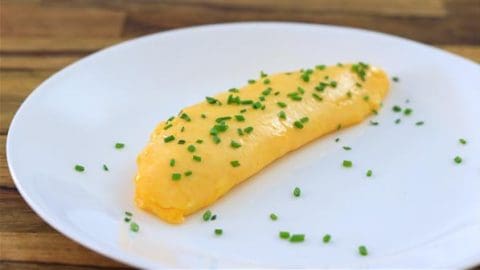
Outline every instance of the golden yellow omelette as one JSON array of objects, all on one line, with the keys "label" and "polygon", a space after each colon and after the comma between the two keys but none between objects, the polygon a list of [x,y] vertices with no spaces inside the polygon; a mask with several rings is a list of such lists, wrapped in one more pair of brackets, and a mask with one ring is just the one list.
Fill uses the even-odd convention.
[{"label": "golden yellow omelette", "polygon": [[389,88],[388,76],[381,70],[363,63],[358,63],[353,65],[317,66],[313,69],[269,75],[262,72],[259,79],[249,81],[248,85],[239,89],[235,88],[208,98],[204,101],[183,109],[178,115],[160,123],[151,134],[150,141],[138,157],[138,171],[135,181],[136,186],[135,199],[137,205],[170,223],[182,223],[185,217],[213,203],[235,186],[250,177],[275,160],[309,142],[325,134],[360,122],[372,113],[377,111]]}]

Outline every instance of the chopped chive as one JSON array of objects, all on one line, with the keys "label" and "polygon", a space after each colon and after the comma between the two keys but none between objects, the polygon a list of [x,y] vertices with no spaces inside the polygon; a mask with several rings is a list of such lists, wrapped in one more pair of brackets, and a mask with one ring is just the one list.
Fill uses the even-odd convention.
[{"label": "chopped chive", "polygon": [[287,107],[287,104],[283,102],[277,102],[277,104],[280,108],[284,108]]},{"label": "chopped chive", "polygon": [[241,122],[245,121],[245,117],[242,115],[235,115],[235,119],[240,122]]},{"label": "chopped chive", "polygon": [[283,111],[281,111],[277,114],[280,119],[286,120],[286,113]]},{"label": "chopped chive", "polygon": [[258,99],[261,101],[265,101],[265,96],[260,96]]},{"label": "chopped chive", "polygon": [[309,82],[310,80],[310,74],[306,72],[301,75],[301,79],[305,82]]},{"label": "chopped chive", "polygon": [[230,92],[237,93],[240,91],[236,88],[230,88],[228,91]]},{"label": "chopped chive", "polygon": [[282,239],[289,239],[290,237],[290,233],[286,231],[280,231],[279,233],[279,237]]},{"label": "chopped chive", "polygon": [[223,230],[222,229],[218,229],[218,228],[214,230],[215,235],[219,236],[223,234]]},{"label": "chopped chive", "polygon": [[343,149],[347,151],[351,150],[352,148],[348,146],[343,146]]},{"label": "chopped chive", "polygon": [[125,146],[125,144],[123,143],[116,143],[115,146],[116,149],[123,149]]},{"label": "chopped chive", "polygon": [[305,235],[303,234],[294,234],[290,237],[289,241],[293,243],[295,243],[304,242],[305,238]]},{"label": "chopped chive", "polygon": [[205,119],[206,117],[206,115],[202,113],[201,116],[201,118]]},{"label": "chopped chive", "polygon": [[188,151],[192,153],[196,151],[196,147],[193,145],[189,145],[187,148]]},{"label": "chopped chive", "polygon": [[368,170],[366,173],[367,178],[368,177],[371,177],[373,174],[372,170]]},{"label": "chopped chive", "polygon": [[253,100],[243,100],[239,102],[241,103],[240,104],[244,105],[248,105],[253,104]]},{"label": "chopped chive", "polygon": [[173,126],[172,124],[169,124],[167,125],[162,129],[167,130]]},{"label": "chopped chive", "polygon": [[269,85],[271,81],[270,80],[270,79],[266,79],[262,82],[267,85],[268,83]]},{"label": "chopped chive", "polygon": [[301,129],[305,126],[301,123],[303,122],[297,121],[295,121],[294,124],[295,127],[299,129]]},{"label": "chopped chive", "polygon": [[132,217],[133,215],[131,212],[127,211],[125,211],[124,214],[129,217]]},{"label": "chopped chive", "polygon": [[378,111],[376,109],[372,109],[372,113],[376,115],[378,115]]},{"label": "chopped chive", "polygon": [[317,101],[321,101],[324,99],[315,93],[312,93],[312,95]]},{"label": "chopped chive", "polygon": [[178,144],[182,145],[186,143],[186,141],[182,139],[178,141]]},{"label": "chopped chive", "polygon": [[340,138],[336,138],[335,141],[335,142],[339,142],[340,140]]},{"label": "chopped chive", "polygon": [[211,217],[212,214],[210,210],[206,210],[208,211],[205,211],[202,217],[204,221],[209,221]]},{"label": "chopped chive", "polygon": [[244,130],[245,133],[249,134],[255,129],[253,127],[249,126],[250,127],[246,127]]},{"label": "chopped chive", "polygon": [[299,197],[301,195],[301,191],[299,187],[295,187],[293,191],[293,195],[296,197]]},{"label": "chopped chive", "polygon": [[324,65],[316,65],[315,68],[319,70],[324,70],[326,66]]},{"label": "chopped chive", "polygon": [[232,119],[232,117],[230,116],[226,116],[224,117],[220,117],[216,118],[215,122],[216,121],[218,123],[219,123]]},{"label": "chopped chive", "polygon": [[297,87],[297,91],[301,94],[303,95],[305,92],[305,90],[301,87]]},{"label": "chopped chive", "polygon": [[169,135],[171,136],[168,136],[164,138],[164,142],[167,143],[172,141],[176,139],[175,138],[173,135]]},{"label": "chopped chive", "polygon": [[188,122],[192,121],[191,120],[191,118],[187,115],[189,114],[183,113],[182,113],[180,117],[182,119]]},{"label": "chopped chive", "polygon": [[278,216],[276,214],[272,213],[270,214],[270,218],[272,221],[276,221],[278,218]]},{"label": "chopped chive", "polygon": [[401,121],[401,119],[399,118],[395,120],[395,124],[399,124]]},{"label": "chopped chive", "polygon": [[343,64],[341,63],[337,63],[337,67],[343,67]]},{"label": "chopped chive", "polygon": [[235,168],[235,167],[239,167],[240,165],[239,161],[238,160],[234,160],[230,162],[231,166]]},{"label": "chopped chive", "polygon": [[402,108],[400,106],[396,105],[394,106],[393,106],[392,110],[395,112],[401,112],[402,110]]},{"label": "chopped chive", "polygon": [[350,98],[352,97],[352,92],[350,91],[349,90],[346,94],[347,97]]},{"label": "chopped chive", "polygon": [[230,146],[235,149],[236,149],[242,146],[241,144],[233,140],[232,139]]},{"label": "chopped chive", "polygon": [[272,89],[273,88],[268,87],[270,88],[268,88],[263,91],[262,90],[262,95],[267,96],[271,93]]},{"label": "chopped chive", "polygon": [[229,95],[227,99],[227,104],[238,104],[236,105],[240,104],[241,100],[240,102],[240,97],[238,96]]},{"label": "chopped chive", "polygon": [[412,114],[413,110],[410,108],[406,108],[404,111],[404,115],[408,116]]},{"label": "chopped chive", "polygon": [[186,127],[182,126],[180,131],[183,132],[184,132],[185,128]]},{"label": "chopped chive", "polygon": [[172,116],[166,120],[168,121],[166,122],[170,122],[176,117]]},{"label": "chopped chive", "polygon": [[357,82],[355,83],[356,87],[361,88],[362,86],[362,84],[361,84]]},{"label": "chopped chive", "polygon": [[330,84],[331,87],[336,88],[337,86],[337,82],[335,81],[331,81]]},{"label": "chopped chive", "polygon": [[367,95],[366,94],[363,98],[364,101],[369,101],[370,97]]},{"label": "chopped chive", "polygon": [[200,162],[202,161],[202,158],[199,156],[193,155],[192,159],[195,161]]},{"label": "chopped chive", "polygon": [[375,126],[379,125],[379,123],[375,121],[370,121],[370,125]]},{"label": "chopped chive", "polygon": [[214,216],[213,214],[210,220],[212,220],[210,221],[216,220],[217,216],[215,213]]},{"label": "chopped chive", "polygon": [[323,92],[328,85],[328,84],[324,82],[320,82],[315,88],[316,92],[317,91]]},{"label": "chopped chive", "polygon": [[240,128],[239,129],[238,127],[237,132],[239,136],[243,136],[244,134],[243,130]]},{"label": "chopped chive", "polygon": [[263,78],[267,77],[269,75],[267,74],[262,71],[260,73],[260,77]]},{"label": "chopped chive", "polygon": [[351,70],[359,76],[362,81],[365,81],[366,77],[366,71],[367,71],[369,67],[367,64],[360,62],[357,64],[352,65]]},{"label": "chopped chive", "polygon": [[104,165],[102,166],[104,171],[109,171],[109,169],[106,164],[102,164]]},{"label": "chopped chive", "polygon": [[170,165],[170,167],[174,167],[176,162],[175,159],[171,159],[169,163]]},{"label": "chopped chive", "polygon": [[262,107],[262,103],[258,101],[252,104],[253,109],[258,109]]},{"label": "chopped chive", "polygon": [[212,97],[207,96],[206,99],[206,101],[210,104],[215,104],[219,101],[218,100]]},{"label": "chopped chive", "polygon": [[302,97],[298,95],[300,94],[297,92],[290,92],[292,93],[288,93],[287,96],[288,97],[294,101],[301,101],[302,99]]},{"label": "chopped chive", "polygon": [[171,178],[172,178],[173,181],[177,181],[181,179],[181,174],[179,173],[173,173]]},{"label": "chopped chive", "polygon": [[252,79],[250,80],[248,80],[249,85],[250,84],[253,84],[257,81]]},{"label": "chopped chive", "polygon": [[419,121],[415,123],[415,125],[420,126],[424,125],[424,121]]},{"label": "chopped chive", "polygon": [[366,256],[368,255],[368,251],[366,247],[362,245],[363,246],[359,246],[358,249],[358,251],[361,256]]},{"label": "chopped chive", "polygon": [[342,164],[343,167],[347,168],[351,168],[353,165],[352,161],[348,160],[344,160]]},{"label": "chopped chive", "polygon": [[187,177],[192,175],[192,171],[188,170],[189,171],[185,171],[184,173],[185,177],[186,175]]},{"label": "chopped chive", "polygon": [[395,82],[398,82],[399,80],[399,78],[395,76],[393,78],[392,76],[392,80]]},{"label": "chopped chive", "polygon": [[302,123],[306,123],[310,120],[309,119],[308,117],[304,117],[300,119],[300,122]]},{"label": "chopped chive", "polygon": [[203,140],[199,139],[197,140],[196,141],[197,144],[202,144],[203,142]]},{"label": "chopped chive", "polygon": [[277,91],[273,94],[276,96],[278,96],[280,93],[280,91]]},{"label": "chopped chive", "polygon": [[459,143],[460,143],[464,145],[468,144],[467,143],[467,141],[465,139],[461,138],[459,139]]},{"label": "chopped chive", "polygon": [[247,109],[244,109],[240,110],[240,113],[244,113],[248,110]]},{"label": "chopped chive", "polygon": [[212,139],[215,144],[219,144],[221,141],[221,140],[217,135],[213,135],[215,136],[212,136]]},{"label": "chopped chive", "polygon": [[127,217],[126,218],[125,216],[124,221],[127,223],[131,221],[131,218]]},{"label": "chopped chive", "polygon": [[337,129],[338,132],[342,127],[342,125],[340,124],[338,124]]},{"label": "chopped chive", "polygon": [[85,171],[85,167],[81,165],[77,165],[79,164],[75,165],[74,169],[78,172],[82,172]]},{"label": "chopped chive", "polygon": [[325,234],[323,237],[323,243],[325,243],[325,244],[330,242],[331,238],[331,235],[329,234]]},{"label": "chopped chive", "polygon": [[454,162],[458,164],[462,163],[462,158],[460,156],[456,156],[454,159]]},{"label": "chopped chive", "polygon": [[138,232],[139,230],[139,225],[137,223],[133,222],[131,222],[130,225],[130,230],[133,232]]}]

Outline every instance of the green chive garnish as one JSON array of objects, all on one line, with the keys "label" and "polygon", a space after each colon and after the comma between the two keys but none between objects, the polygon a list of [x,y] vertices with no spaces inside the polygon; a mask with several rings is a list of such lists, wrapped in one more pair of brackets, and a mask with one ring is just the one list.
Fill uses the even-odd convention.
[{"label": "green chive garnish", "polygon": [[239,129],[238,127],[237,132],[239,136],[243,136],[244,134],[243,130],[240,128]]},{"label": "green chive garnish", "polygon": [[348,146],[343,146],[343,149],[347,151],[351,150],[352,148]]},{"label": "green chive garnish", "polygon": [[363,97],[363,100],[367,102],[367,100],[368,102],[370,97],[367,95]]},{"label": "green chive garnish", "polygon": [[240,113],[244,113],[248,110],[247,109],[244,109],[240,110]]},{"label": "green chive garnish", "polygon": [[335,142],[339,142],[340,140],[340,138],[336,138],[335,141]]},{"label": "green chive garnish", "polygon": [[126,211],[123,213],[127,216],[132,217],[133,215],[131,212],[127,211]]},{"label": "green chive garnish", "polygon": [[459,143],[460,143],[464,145],[468,144],[467,143],[467,141],[465,139],[461,138],[459,139]]},{"label": "green chive garnish", "polygon": [[236,88],[230,88],[228,91],[230,92],[237,93],[240,91]]},{"label": "green chive garnish", "polygon": [[164,142],[167,143],[172,141],[175,140],[175,136],[171,135],[169,136],[168,136],[164,138]]},{"label": "green chive garnish", "polygon": [[212,214],[210,210],[207,210],[203,215],[202,217],[204,221],[209,221],[211,217]]},{"label": "green chive garnish", "polygon": [[125,145],[124,143],[116,143],[115,146],[116,149],[123,149]]},{"label": "green chive garnish", "polygon": [[379,125],[379,122],[374,121],[370,121],[370,125],[375,126]]},{"label": "green chive garnish", "polygon": [[252,104],[253,109],[258,109],[262,107],[262,103],[258,101]]},{"label": "green chive garnish", "polygon": [[246,127],[244,130],[245,133],[249,134],[255,129],[253,127],[249,126],[250,127]]},{"label": "green chive garnish", "polygon": [[130,230],[133,232],[138,232],[139,230],[139,225],[137,223],[133,222],[131,222],[130,225]]},{"label": "green chive garnish", "polygon": [[266,79],[262,82],[267,85],[268,84],[271,82],[270,79]]},{"label": "green chive garnish", "polygon": [[323,238],[323,243],[325,243],[325,244],[330,242],[331,239],[331,235],[329,234],[325,234]]},{"label": "green chive garnish", "polygon": [[215,229],[214,231],[215,235],[219,236],[223,234],[223,230],[221,229]]},{"label": "green chive garnish", "polygon": [[207,95],[206,100],[209,104],[215,104],[219,101],[218,100],[212,97],[208,97]]},{"label": "green chive garnish", "polygon": [[395,76],[396,77],[392,77],[392,79],[394,82],[398,82],[399,80],[399,78]]},{"label": "green chive garnish", "polygon": [[197,144],[202,144],[203,142],[203,140],[199,139],[197,140],[196,141]]},{"label": "green chive garnish", "polygon": [[195,161],[200,162],[202,161],[202,158],[199,156],[193,155],[192,159]]},{"label": "green chive garnish", "polygon": [[394,106],[393,106],[392,110],[395,112],[401,112],[402,110],[402,108],[400,106],[396,105]]},{"label": "green chive garnish", "polygon": [[271,93],[272,89],[273,88],[268,87],[270,88],[268,88],[263,91],[262,90],[262,95],[267,96]]},{"label": "green chive garnish", "polygon": [[173,126],[172,124],[169,124],[165,126],[164,129],[165,130],[167,130]]},{"label": "green chive garnish", "polygon": [[289,240],[290,242],[295,243],[303,242],[305,239],[305,235],[303,234],[295,234],[291,236]]},{"label": "green chive garnish", "polygon": [[186,141],[181,139],[181,140],[178,141],[178,144],[182,145],[186,143]]},{"label": "green chive garnish", "polygon": [[366,77],[366,71],[367,71],[369,67],[367,64],[360,62],[357,64],[352,65],[351,70],[359,76],[362,81],[365,81]]},{"label": "green chive garnish", "polygon": [[173,181],[177,181],[181,179],[181,174],[179,173],[173,173],[171,178],[172,178]]},{"label": "green chive garnish", "polygon": [[462,158],[460,156],[456,156],[454,159],[454,161],[455,163],[460,164],[462,162]]},{"label": "green chive garnish", "polygon": [[187,148],[188,151],[192,153],[196,151],[196,147],[193,145],[189,145]]},{"label": "green chive garnish", "polygon": [[216,121],[218,123],[219,123],[232,119],[232,117],[230,116],[226,116],[224,117],[220,117],[216,118],[215,122]]},{"label": "green chive garnish", "polygon": [[277,102],[277,104],[280,108],[284,108],[287,107],[287,104],[283,102]]},{"label": "green chive garnish", "polygon": [[176,162],[175,159],[171,159],[169,165],[170,163],[170,167],[174,167]]},{"label": "green chive garnish", "polygon": [[404,111],[404,115],[408,116],[412,114],[413,110],[410,108],[406,108]]},{"label": "green chive garnish", "polygon": [[167,118],[167,122],[170,122],[176,117],[172,116],[168,119]]},{"label": "green chive garnish", "polygon": [[272,221],[276,221],[278,218],[278,216],[276,214],[272,213],[270,214],[270,218]]},{"label": "green chive garnish", "polygon": [[235,167],[239,167],[240,165],[239,161],[238,160],[234,160],[230,162],[231,166],[235,168]]},{"label": "green chive garnish", "polygon": [[337,82],[336,81],[332,81],[331,80],[330,85],[332,88],[336,88],[337,86]]},{"label": "green chive garnish", "polygon": [[352,97],[352,95],[351,91],[348,91],[346,94],[347,97],[350,98]]},{"label": "green chive garnish", "polygon": [[186,113],[182,113],[180,117],[182,119],[188,122],[192,121],[191,120],[191,119]]},{"label": "green chive garnish", "polygon": [[108,169],[107,165],[103,164],[103,170],[105,171],[109,171],[109,167]]},{"label": "green chive garnish", "polygon": [[353,165],[352,161],[348,160],[344,160],[342,164],[343,166],[343,167],[347,168],[351,168]]},{"label": "green chive garnish", "polygon": [[295,121],[294,124],[295,127],[299,129],[302,129],[304,127],[302,123],[303,122],[297,121]]},{"label": "green chive garnish", "polygon": [[212,139],[215,144],[219,144],[221,141],[221,140],[217,135],[213,135],[215,136],[212,136]]},{"label": "green chive garnish", "polygon": [[420,122],[416,122],[415,125],[420,126],[424,125],[424,121],[418,121]]},{"label": "green chive garnish", "polygon": [[269,75],[267,74],[262,71],[260,73],[260,77],[263,78],[267,77]]},{"label": "green chive garnish", "polygon": [[399,124],[401,121],[401,119],[399,118],[395,120],[395,124]]},{"label": "green chive garnish", "polygon": [[312,95],[317,101],[321,101],[324,99],[315,93],[312,93]]},{"label": "green chive garnish", "polygon": [[315,68],[319,70],[324,70],[326,66],[324,65],[316,65]]},{"label": "green chive garnish", "polygon": [[368,177],[371,177],[373,174],[372,170],[368,170],[366,173],[367,178]]},{"label": "green chive garnish", "polygon": [[282,239],[289,239],[290,237],[290,233],[286,231],[280,231],[279,233],[279,237]]},{"label": "green chive garnish", "polygon": [[283,111],[281,111],[277,114],[280,119],[286,120],[286,113]]},{"label": "green chive garnish", "polygon": [[250,84],[254,84],[256,81],[252,79],[250,80],[248,80],[249,85]]},{"label": "green chive garnish", "polygon": [[185,177],[186,175],[187,177],[192,175],[192,171],[188,170],[189,171],[185,171],[184,173]]},{"label": "green chive garnish", "polygon": [[201,116],[201,118],[205,119],[206,117],[206,115],[202,113]]},{"label": "green chive garnish", "polygon": [[301,195],[301,191],[299,187],[295,187],[293,191],[293,195],[296,197],[299,197]]},{"label": "green chive garnish", "polygon": [[235,149],[241,147],[241,144],[233,140],[232,139],[230,146]]},{"label": "green chive garnish", "polygon": [[75,165],[74,169],[78,172],[82,172],[85,171],[85,167],[81,165],[77,165],[79,164]]},{"label": "green chive garnish", "polygon": [[310,120],[309,119],[308,117],[304,117],[300,119],[300,122],[302,123],[306,123]]},{"label": "green chive garnish", "polygon": [[363,246],[359,246],[358,249],[358,251],[361,256],[366,256],[368,255],[368,251],[366,247],[362,245]]},{"label": "green chive garnish", "polygon": [[235,115],[235,119],[240,122],[241,122],[245,121],[245,117],[242,115]]},{"label": "green chive garnish", "polygon": [[253,100],[243,100],[239,103],[243,105],[248,105],[253,104]]}]

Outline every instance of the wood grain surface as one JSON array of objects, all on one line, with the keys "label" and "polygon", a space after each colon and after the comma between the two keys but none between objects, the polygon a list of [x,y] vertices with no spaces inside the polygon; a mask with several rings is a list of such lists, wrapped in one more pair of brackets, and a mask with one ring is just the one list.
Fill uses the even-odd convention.
[{"label": "wood grain surface", "polygon": [[413,39],[439,47],[480,63],[480,0],[303,0],[197,0],[125,1],[75,0],[71,1],[55,0],[0,0],[0,269],[72,269],[129,268],[81,246],[57,232],[39,218],[28,206],[15,188],[8,170],[5,153],[5,141],[11,119],[25,97],[46,78],[71,63],[104,47],[138,36],[170,29],[202,24],[243,21],[294,21],[351,26],[389,33]]}]

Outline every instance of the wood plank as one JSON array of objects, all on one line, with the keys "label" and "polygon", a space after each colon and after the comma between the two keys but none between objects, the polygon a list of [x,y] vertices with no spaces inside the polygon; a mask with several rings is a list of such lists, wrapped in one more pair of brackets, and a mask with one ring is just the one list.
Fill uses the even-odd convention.
[{"label": "wood plank", "polygon": [[0,189],[0,214],[2,218],[0,222],[0,232],[30,233],[35,232],[46,232],[53,233],[56,231],[48,225],[38,216],[32,210],[26,203],[21,196],[15,189],[9,190],[5,190],[2,185]]},{"label": "wood plank", "polygon": [[474,61],[478,63],[480,63],[480,46],[451,45],[442,45],[444,46],[439,46],[440,48],[448,51],[455,54],[462,56],[466,58]]},{"label": "wood plank", "polygon": [[28,263],[22,262],[0,261],[0,270],[15,270],[19,269],[26,270],[75,270],[106,269],[131,269],[126,267],[112,267],[90,266],[79,266],[62,264],[42,263],[34,263],[30,262]]},{"label": "wood plank", "polygon": [[73,37],[77,36],[88,37],[119,37],[121,33],[125,17],[125,13],[121,11],[116,11],[89,7],[81,8],[72,8],[67,5],[64,7],[56,7],[46,6],[36,3],[31,3],[11,4],[5,3],[0,10],[0,16],[1,20],[0,27],[0,35],[4,36],[66,36]]},{"label": "wood plank", "polygon": [[37,52],[46,53],[56,53],[60,52],[64,54],[67,53],[89,53],[111,45],[116,44],[124,40],[124,39],[112,37],[85,38],[73,37],[51,37],[47,38],[43,37],[11,37],[7,36],[0,39],[0,53],[33,53]]},{"label": "wood plank", "polygon": [[95,266],[120,267],[125,267],[123,264],[116,262],[87,249],[59,234],[55,232],[24,233],[8,232],[0,232],[0,251],[0,260],[7,261],[11,261],[34,262],[72,265]]},{"label": "wood plank", "polygon": [[62,56],[64,55],[56,56],[51,56],[47,57],[41,56],[34,56],[12,55],[2,56],[0,63],[0,69],[21,70],[58,70],[72,63],[77,60],[78,60],[83,56]]},{"label": "wood plank", "polygon": [[5,147],[6,139],[7,136],[1,133],[0,138],[0,193],[2,189],[3,190],[15,190],[15,186],[12,180],[10,175],[6,158],[6,151]]}]

